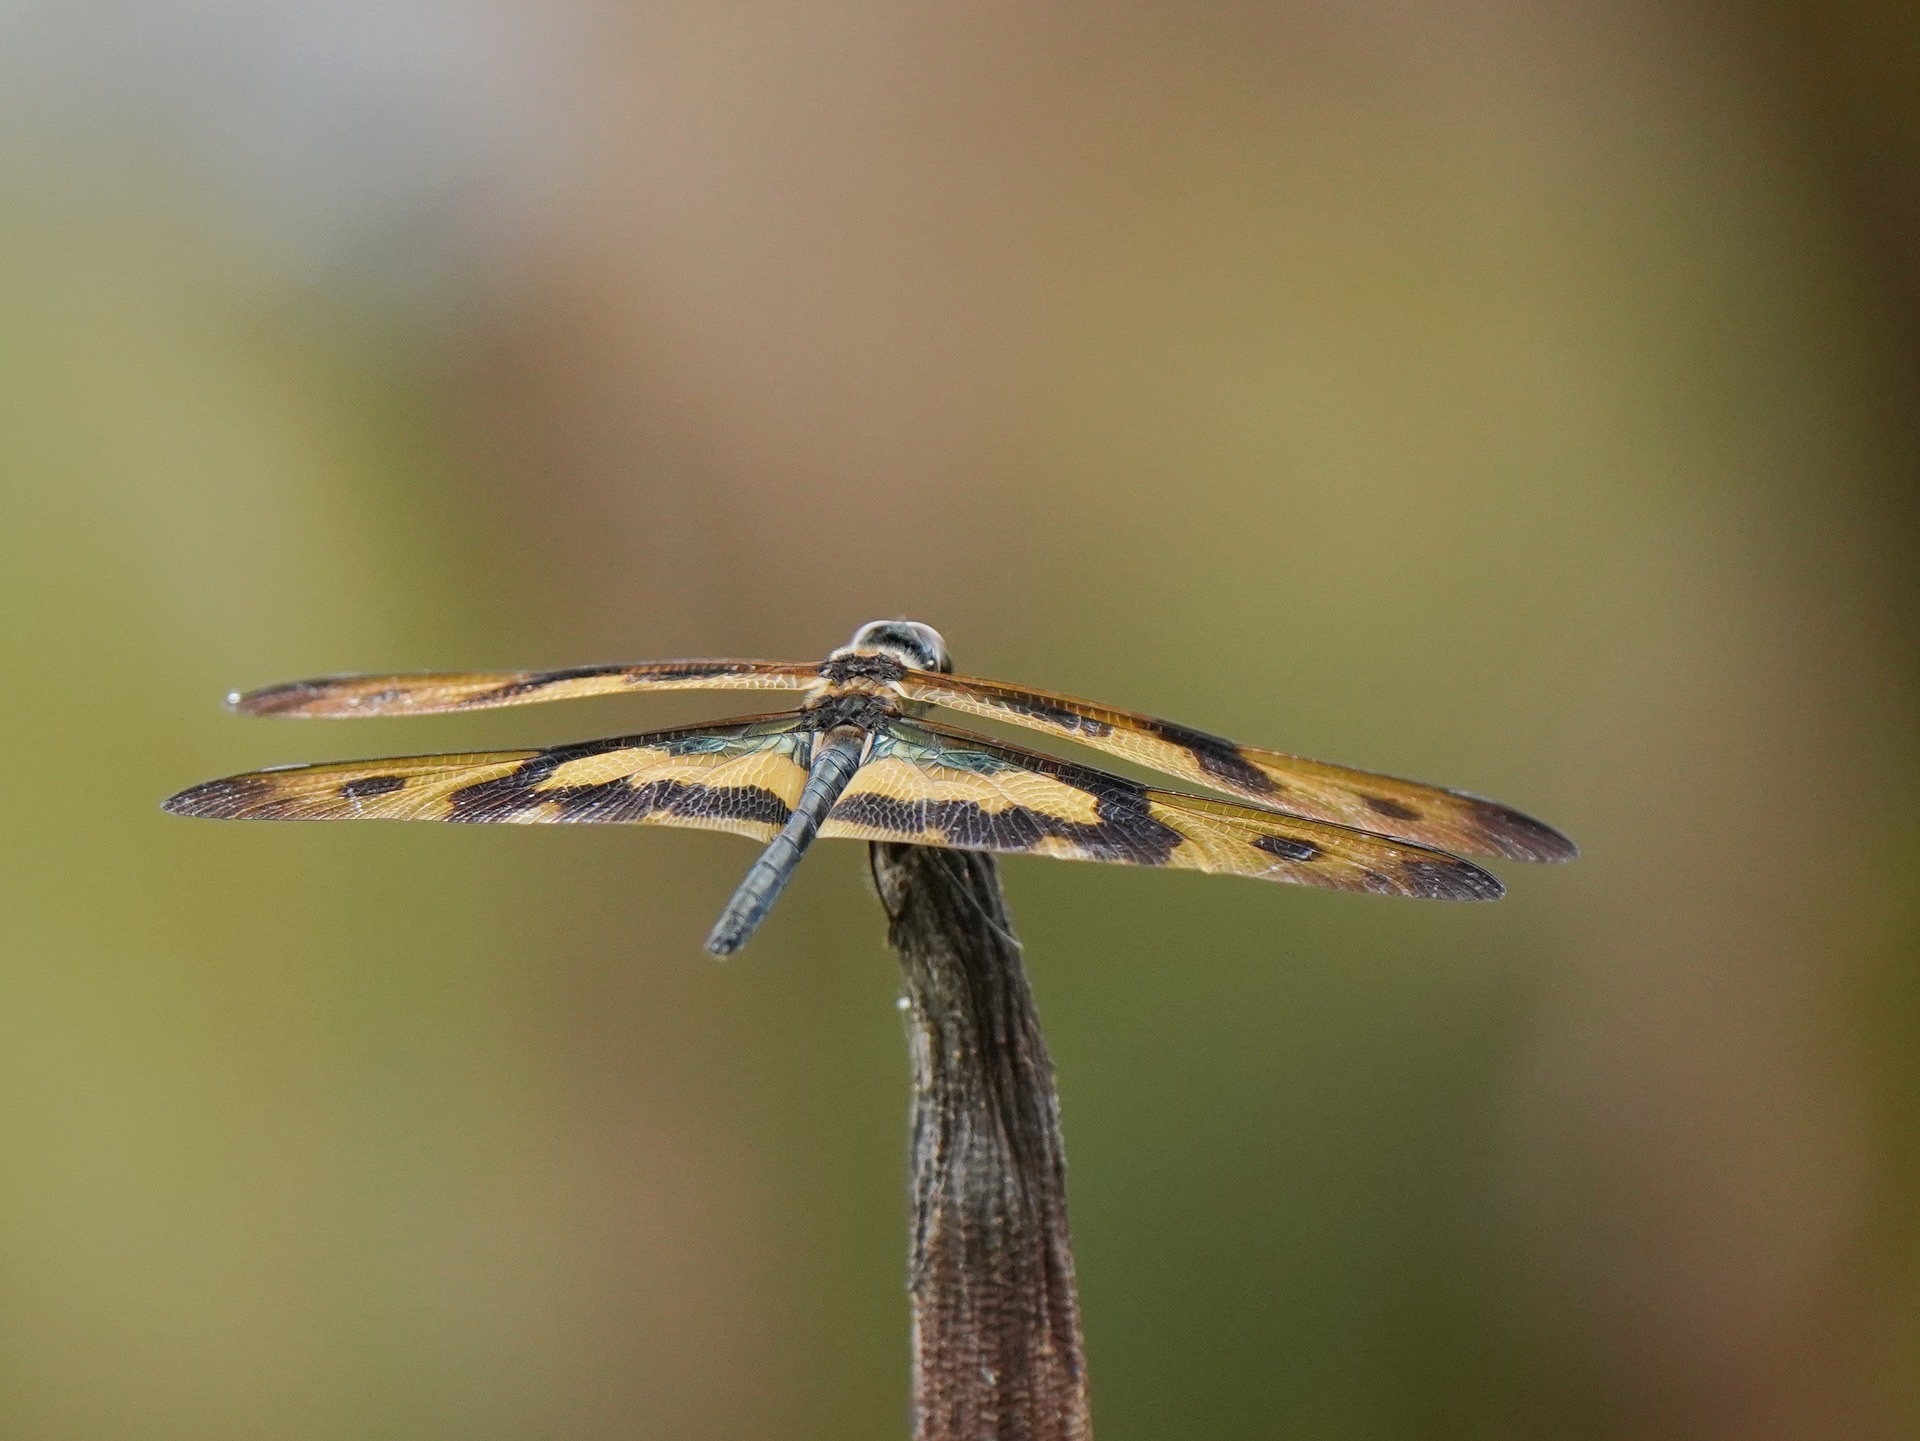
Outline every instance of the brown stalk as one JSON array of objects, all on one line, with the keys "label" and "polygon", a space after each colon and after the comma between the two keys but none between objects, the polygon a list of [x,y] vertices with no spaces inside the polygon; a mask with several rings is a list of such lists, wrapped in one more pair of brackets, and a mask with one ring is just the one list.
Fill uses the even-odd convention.
[{"label": "brown stalk", "polygon": [[871,865],[904,973],[913,1079],[909,1288],[914,1352],[913,1421],[915,1441],[1090,1441],[1086,1375],[1066,1205],[1064,1156],[1052,1070],[991,854],[875,842]]}]

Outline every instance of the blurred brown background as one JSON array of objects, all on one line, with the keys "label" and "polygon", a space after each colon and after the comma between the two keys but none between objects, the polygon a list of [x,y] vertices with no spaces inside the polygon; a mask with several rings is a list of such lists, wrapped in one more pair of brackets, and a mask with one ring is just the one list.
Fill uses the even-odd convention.
[{"label": "blurred brown background", "polygon": [[697,655],[819,656],[869,617],[907,614],[942,628],[965,670],[1078,692],[1247,739],[1493,793],[1565,826],[1587,849],[1571,869],[1508,868],[1504,905],[1453,909],[1035,861],[1005,867],[1059,1069],[1101,1437],[1894,1438],[1920,1433],[1920,844],[1914,643],[1920,431],[1920,10],[1898,3],[810,4],[19,0],[0,11],[0,648],[11,781],[0,841],[0,1435],[22,1438],[885,1438],[905,1435],[904,1060],[891,966],[857,846],[823,846],[755,945],[723,966],[698,944],[752,851],[727,837],[650,830],[223,827],[160,814],[181,784],[270,761],[559,741],[753,709],[694,697],[365,726],[247,724],[217,709],[227,689],[334,670],[540,665]]}]

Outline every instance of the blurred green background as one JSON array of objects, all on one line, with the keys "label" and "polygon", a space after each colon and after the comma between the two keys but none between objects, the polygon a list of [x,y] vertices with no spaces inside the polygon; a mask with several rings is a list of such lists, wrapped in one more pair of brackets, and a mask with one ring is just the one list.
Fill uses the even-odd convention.
[{"label": "blurred green background", "polygon": [[904,1058],[893,968],[857,846],[823,845],[753,947],[717,965],[699,942],[753,852],[730,838],[649,829],[215,826],[160,813],[174,788],[260,763],[579,739],[757,708],[690,696],[403,723],[272,725],[222,715],[225,691],[324,671],[548,665],[707,654],[814,658],[878,615],[936,624],[967,671],[1076,692],[1249,740],[1491,793],[1564,826],[1587,851],[1573,868],[1508,868],[1505,904],[1457,909],[1031,860],[1004,867],[1060,1073],[1098,1434],[1124,1438],[1893,1438],[1920,1434],[1920,846],[1915,644],[1920,496],[1920,12],[1895,3],[859,4],[14,0],[0,7],[0,730],[13,764],[0,840],[0,1434],[10,1438],[885,1438],[905,1435]]}]

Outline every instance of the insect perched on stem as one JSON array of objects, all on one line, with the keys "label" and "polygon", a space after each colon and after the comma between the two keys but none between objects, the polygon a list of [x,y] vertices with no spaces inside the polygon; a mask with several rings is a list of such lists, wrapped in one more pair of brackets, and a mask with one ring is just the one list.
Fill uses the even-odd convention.
[{"label": "insect perched on stem", "polygon": [[[1465,857],[1561,862],[1577,854],[1565,835],[1506,806],[1458,792],[1254,748],[1161,720],[1051,693],[954,675],[944,641],[931,627],[908,621],[874,621],[819,663],[693,660],[527,672],[354,676],[294,682],[230,697],[231,708],[249,715],[312,717],[422,715],[645,690],[763,690],[801,693],[799,709],[691,727],[529,750],[335,762],[253,771],[191,787],[164,802],[173,814],[243,819],[662,824],[728,831],[768,843],[716,923],[706,946],[725,956],[752,936],[815,837],[859,839],[1207,871],[1362,892],[1443,899],[1496,900],[1502,883]],[[937,709],[1042,731],[1237,798],[1230,801],[1165,790],[955,729],[927,717]]]}]

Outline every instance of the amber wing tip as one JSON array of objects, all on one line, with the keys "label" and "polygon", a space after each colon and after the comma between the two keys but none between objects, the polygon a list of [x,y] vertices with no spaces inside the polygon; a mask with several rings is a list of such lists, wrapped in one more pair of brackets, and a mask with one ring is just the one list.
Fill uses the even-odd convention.
[{"label": "amber wing tip", "polygon": [[322,693],[325,687],[309,680],[274,685],[246,692],[230,692],[226,699],[226,708],[234,713],[257,716],[298,716],[304,714],[306,705]]},{"label": "amber wing tip", "polygon": [[1527,862],[1558,863],[1574,860],[1579,854],[1579,847],[1570,837],[1539,820],[1504,805],[1475,797],[1471,799],[1482,834],[1501,858]]},{"label": "amber wing tip", "polygon": [[210,808],[216,803],[219,782],[210,782],[189,787],[170,796],[161,803],[161,809],[170,814],[184,816],[203,816],[214,813]]},{"label": "amber wing tip", "polygon": [[1409,885],[1410,893],[1422,898],[1475,901],[1497,901],[1505,895],[1505,887],[1498,877],[1473,863],[1456,858],[1437,859],[1405,862],[1401,870]]},{"label": "amber wing tip", "polygon": [[260,781],[245,776],[213,780],[186,788],[162,802],[161,809],[170,814],[192,817],[229,819],[247,817],[261,800],[266,789]]}]

